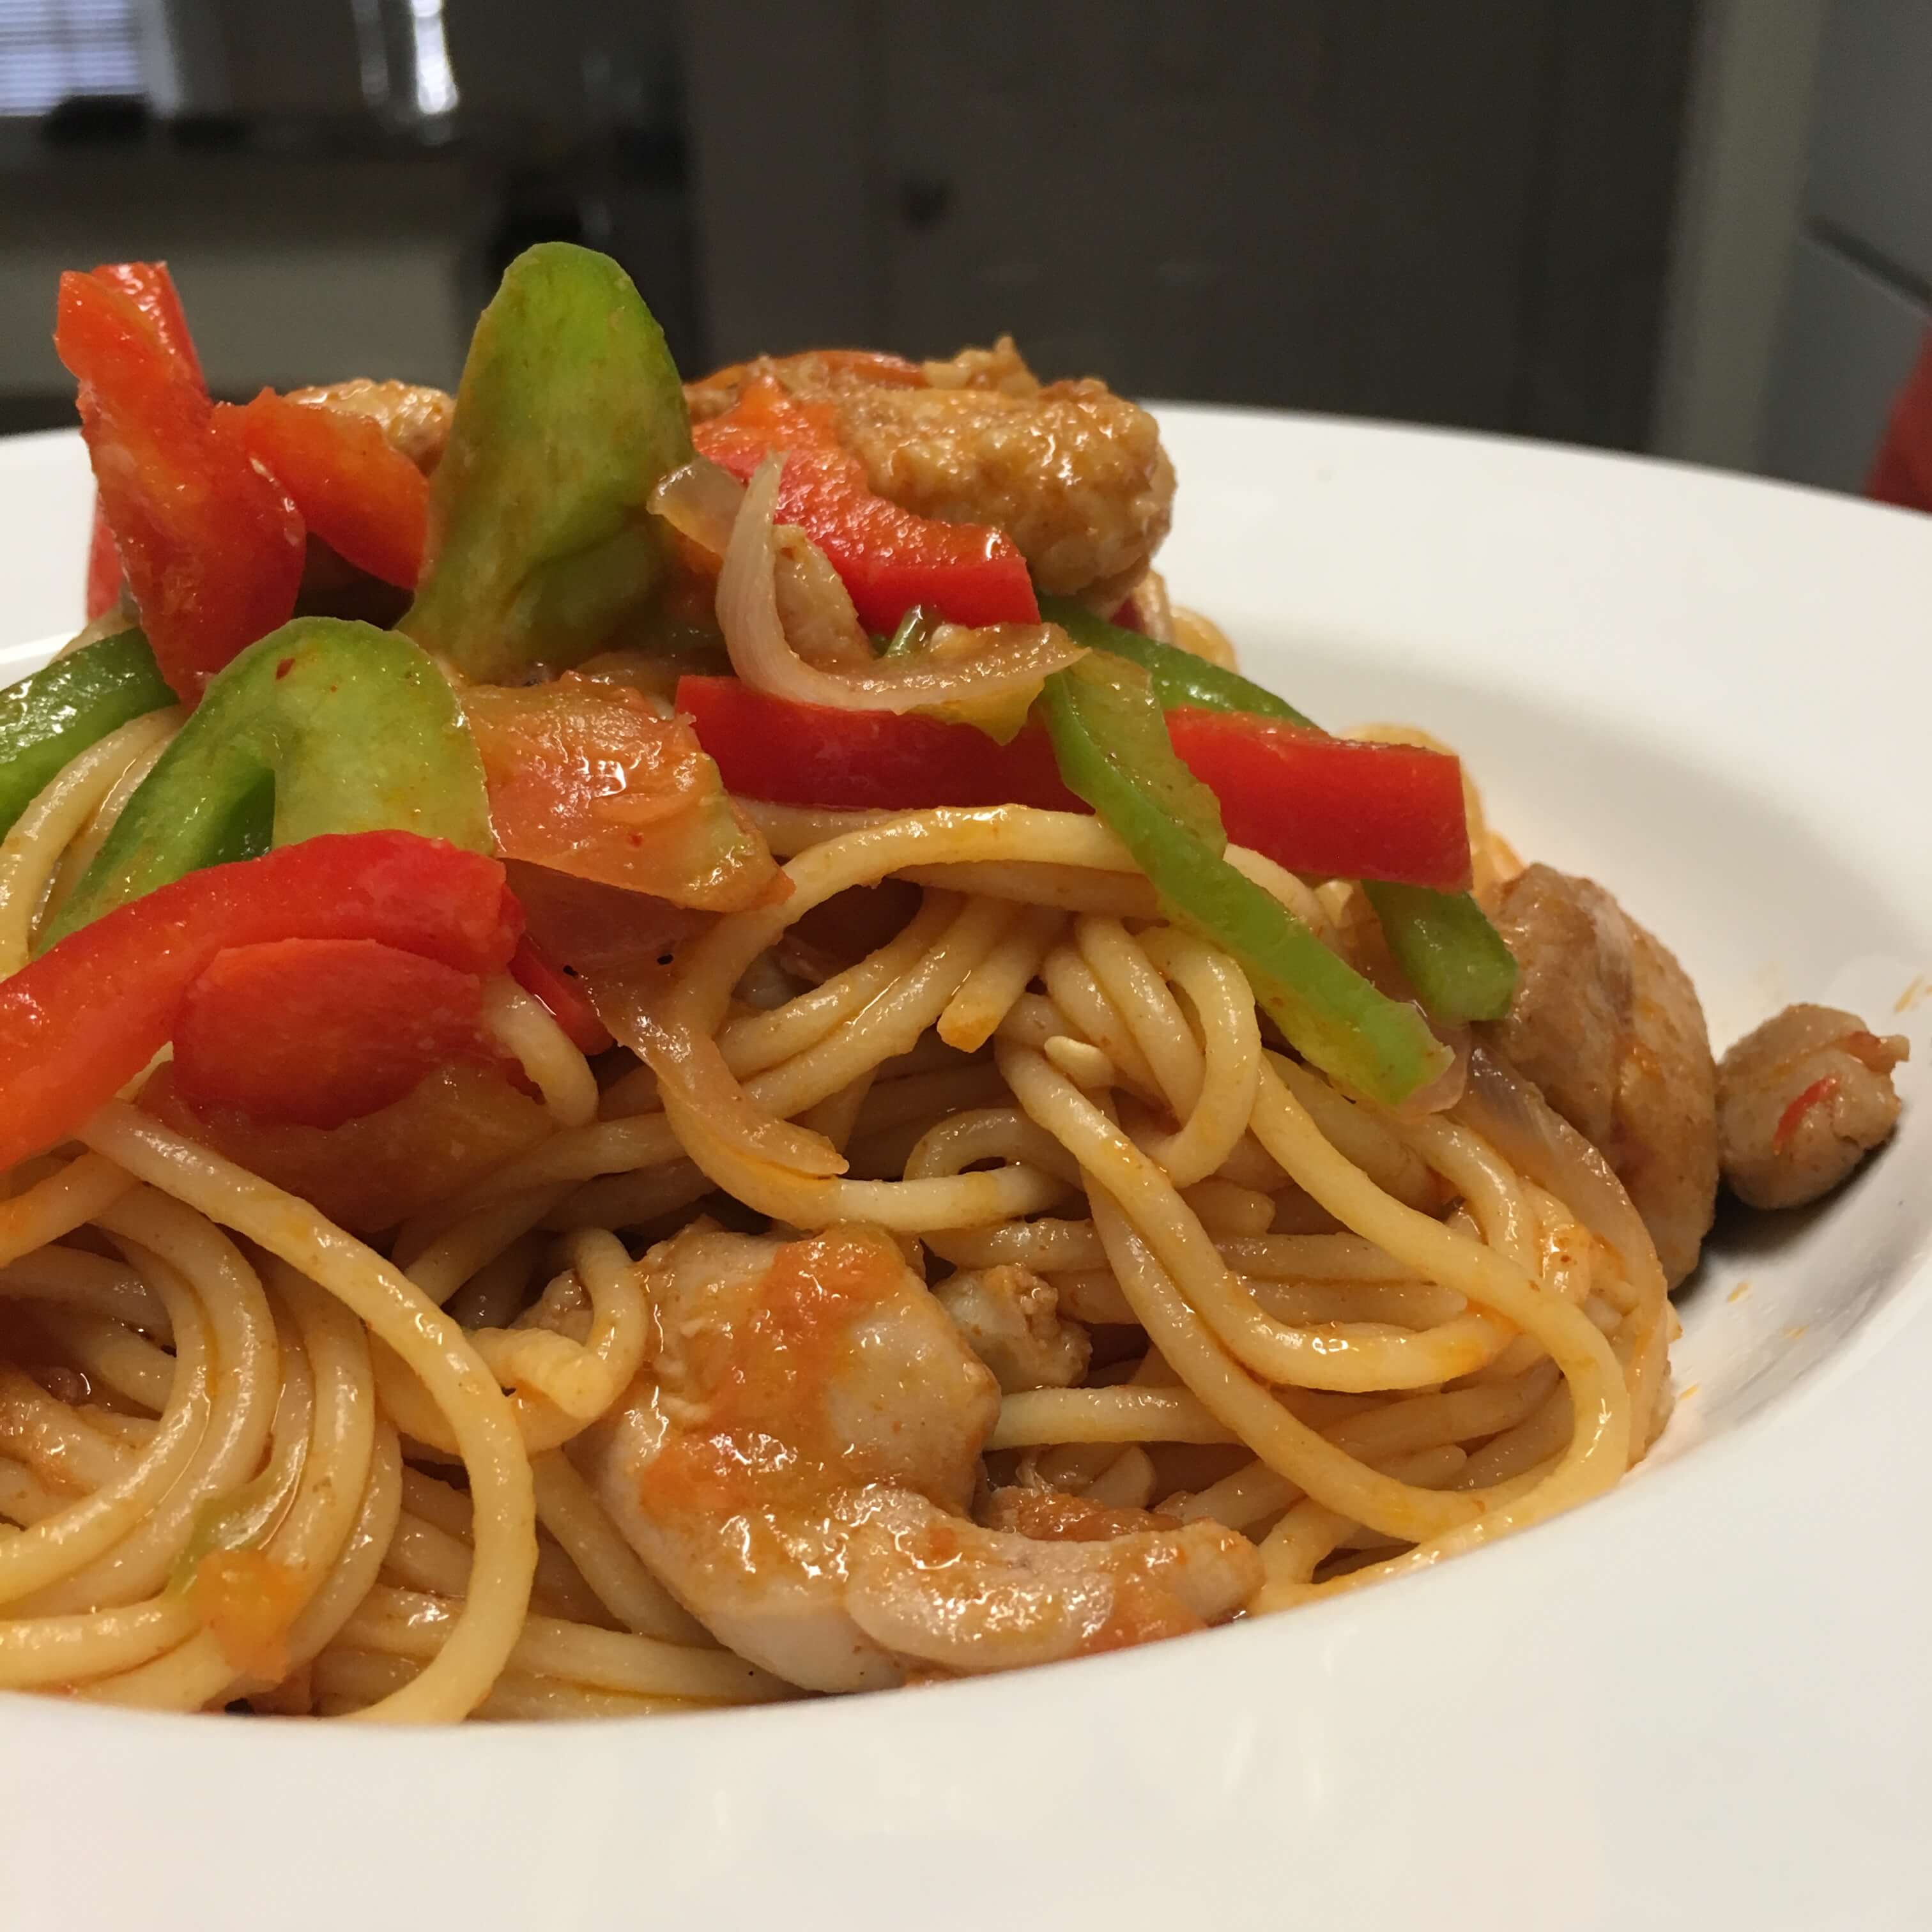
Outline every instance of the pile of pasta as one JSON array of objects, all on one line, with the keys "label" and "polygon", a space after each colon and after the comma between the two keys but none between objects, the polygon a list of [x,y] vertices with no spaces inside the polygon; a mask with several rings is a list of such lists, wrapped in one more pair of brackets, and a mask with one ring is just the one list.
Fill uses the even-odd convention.
[{"label": "pile of pasta", "polygon": [[[791,880],[783,902],[725,917],[603,1002],[650,1051],[586,1062],[542,1007],[506,980],[491,988],[490,1025],[543,1098],[551,1131],[496,1172],[372,1244],[122,1097],[100,1110],[73,1144],[16,1171],[0,1203],[0,1683],[128,1705],[420,1720],[628,1713],[763,1700],[788,1688],[718,1646],[640,1562],[572,1461],[572,1444],[647,1374],[653,1342],[651,1246],[701,1216],[788,1232],[860,1222],[886,1229],[927,1278],[1010,1262],[1032,1271],[1094,1342],[1082,1383],[1006,1394],[986,1456],[994,1478],[1229,1526],[1258,1541],[1266,1572],[1257,1613],[1402,1572],[1566,1509],[1615,1483],[1662,1425],[1672,1318],[1654,1257],[1514,1165],[1462,1105],[1400,1116],[1352,1100],[1282,1047],[1229,958],[1168,918],[1118,841],[1094,819],[1016,808],[866,815],[748,805]],[[146,719],[84,754],[4,842],[0,942],[23,958],[32,908],[80,864],[166,735]],[[792,930],[812,910],[887,880],[910,908],[902,927],[857,959],[829,959]],[[1371,928],[1344,885],[1314,890],[1250,854],[1235,862],[1345,952]],[[1509,861],[1474,820],[1479,882]]]}]

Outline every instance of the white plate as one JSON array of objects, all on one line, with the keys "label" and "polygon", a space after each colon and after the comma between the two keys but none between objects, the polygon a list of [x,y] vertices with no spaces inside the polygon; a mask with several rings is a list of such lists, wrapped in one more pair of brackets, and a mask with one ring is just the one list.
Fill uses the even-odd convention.
[{"label": "white plate", "polygon": [[[1836,999],[1913,1039],[1908,1120],[1898,1143],[1844,1196],[1810,1216],[1731,1229],[1685,1304],[1678,1408],[1658,1456],[1616,1493],[1553,1524],[1416,1579],[1259,1624],[1016,1678],[854,1702],[601,1726],[382,1735],[350,1728],[139,1716],[0,1698],[0,1918],[10,1926],[348,1927],[904,1926],[1476,1928],[1922,1928],[1932,1922],[1932,1676],[1927,1666],[1932,1509],[1932,1001],[1893,1006],[1932,964],[1932,519],[1645,462],[1334,422],[1174,408],[1164,418],[1184,483],[1167,564],[1177,592],[1226,622],[1252,670],[1333,722],[1402,716],[1456,741],[1526,851],[1598,873],[1686,958],[1722,1040],[1791,997]],[[76,444],[44,437],[0,446],[0,572],[11,635],[29,638],[74,616],[87,491]]]}]

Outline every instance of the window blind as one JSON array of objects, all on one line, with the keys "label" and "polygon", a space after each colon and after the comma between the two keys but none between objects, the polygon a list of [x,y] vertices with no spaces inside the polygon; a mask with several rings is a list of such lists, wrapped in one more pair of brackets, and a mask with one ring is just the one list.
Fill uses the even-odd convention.
[{"label": "window blind", "polygon": [[143,91],[134,0],[0,0],[0,115],[33,115],[44,112],[72,94],[140,94]]}]

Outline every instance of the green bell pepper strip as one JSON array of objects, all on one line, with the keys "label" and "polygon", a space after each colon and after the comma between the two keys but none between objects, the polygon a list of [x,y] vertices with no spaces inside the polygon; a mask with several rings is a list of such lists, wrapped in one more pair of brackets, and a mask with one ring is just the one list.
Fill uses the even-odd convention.
[{"label": "green bell pepper strip", "polygon": [[608,257],[570,244],[542,243],[513,261],[476,328],[461,379],[448,446],[432,480],[426,570],[399,628],[479,682],[516,682],[534,664],[568,667],[610,644],[621,626],[647,608],[670,567],[666,530],[646,506],[655,484],[693,457],[688,416],[680,379],[658,326],[624,271]]},{"label": "green bell pepper strip", "polygon": [[207,866],[242,859],[321,834],[398,829],[486,854],[493,849],[482,764],[451,687],[433,662],[407,639],[363,623],[319,617],[296,619],[246,649],[208,683],[200,704],[132,796],[66,905],[38,942],[40,951],[120,905]]},{"label": "green bell pepper strip", "polygon": [[1244,712],[1277,718],[1313,731],[1321,728],[1276,694],[1234,673],[1190,652],[1107,622],[1070,598],[1042,597],[1040,604],[1043,620],[1061,626],[1076,644],[1130,660],[1147,672],[1162,710],[1190,706],[1222,712]]},{"label": "green bell pepper strip", "polygon": [[137,628],[129,628],[73,651],[0,692],[0,835],[9,830],[41,790],[74,758],[127,722],[176,703],[176,694],[160,674],[145,636]]},{"label": "green bell pepper strip", "polygon": [[925,648],[938,621],[926,606],[914,604],[908,609],[890,636],[877,642],[877,654],[889,658],[914,656]]},{"label": "green bell pepper strip", "polygon": [[1497,930],[1470,893],[1449,894],[1390,881],[1362,881],[1363,889],[1377,916],[1392,955],[1428,1012],[1441,1021],[1454,1023],[1502,1018],[1510,1011],[1518,975],[1518,964]]},{"label": "green bell pepper strip", "polygon": [[1047,679],[1042,705],[1063,778],[1120,838],[1177,919],[1229,952],[1242,968],[1261,1003],[1298,1052],[1345,1086],[1385,1106],[1399,1105],[1442,1073],[1452,1057],[1416,1011],[1381,994],[1270,894],[1230,865],[1215,796],[1182,764],[1169,743],[1161,708],[1146,673],[1115,658],[1094,654]]},{"label": "green bell pepper strip", "polygon": [[[1381,881],[1363,881],[1364,887],[1382,925],[1390,950],[1429,1013],[1449,1023],[1500,1018],[1509,1012],[1517,976],[1516,961],[1472,896]],[[1190,706],[1214,710],[1250,712],[1318,730],[1305,716],[1265,688],[1190,652],[1106,622],[1070,598],[1041,598],[1042,616],[1064,627],[1076,643],[1132,661],[1148,671],[1163,709]]]}]

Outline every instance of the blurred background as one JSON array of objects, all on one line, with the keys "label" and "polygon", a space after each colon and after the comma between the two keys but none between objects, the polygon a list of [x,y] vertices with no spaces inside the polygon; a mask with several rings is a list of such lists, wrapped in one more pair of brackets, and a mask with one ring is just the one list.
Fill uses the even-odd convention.
[{"label": "blurred background", "polygon": [[48,343],[59,268],[160,256],[173,264],[212,386],[225,394],[367,373],[453,385],[470,326],[505,261],[532,240],[564,236],[614,253],[638,281],[688,371],[758,351],[844,341],[932,355],[1010,329],[1042,374],[1100,374],[1133,393],[1405,418],[1658,452],[1844,488],[1859,487],[1932,304],[1932,0],[986,0],[946,8],[897,0],[0,0],[0,430],[70,422],[72,392]]}]

